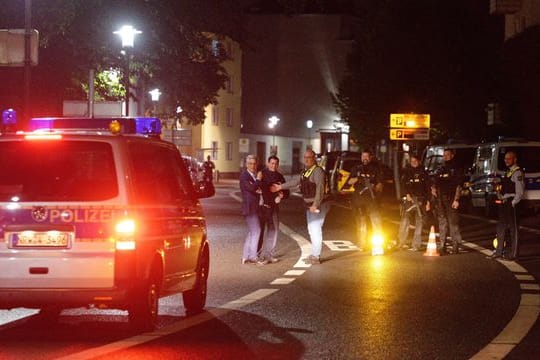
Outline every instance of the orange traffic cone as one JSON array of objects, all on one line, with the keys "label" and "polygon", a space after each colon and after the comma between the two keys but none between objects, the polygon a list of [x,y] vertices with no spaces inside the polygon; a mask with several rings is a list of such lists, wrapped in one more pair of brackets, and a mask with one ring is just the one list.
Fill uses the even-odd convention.
[{"label": "orange traffic cone", "polygon": [[423,255],[426,256],[439,256],[437,249],[436,239],[435,235],[434,226],[431,226],[426,251]]}]

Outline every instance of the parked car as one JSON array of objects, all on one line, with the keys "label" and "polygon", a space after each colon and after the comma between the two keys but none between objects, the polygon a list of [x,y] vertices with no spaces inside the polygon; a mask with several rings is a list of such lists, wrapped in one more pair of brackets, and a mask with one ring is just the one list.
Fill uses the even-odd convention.
[{"label": "parked car", "polygon": [[[329,175],[329,184],[330,192],[335,200],[348,202],[355,189],[354,186],[348,186],[347,183],[350,177],[352,169],[356,166],[361,164],[361,152],[342,151],[330,153],[327,159],[327,164],[332,164],[333,167],[331,171],[328,171]],[[387,190],[389,185],[391,190],[393,193],[393,176],[392,169],[375,159],[373,161],[377,163],[380,169],[382,176],[382,182]]]},{"label": "parked car", "polygon": [[199,187],[199,183],[203,180],[202,165],[202,164],[197,161],[197,159],[190,156],[184,155],[182,155],[182,157],[190,175],[194,188],[196,189]]}]

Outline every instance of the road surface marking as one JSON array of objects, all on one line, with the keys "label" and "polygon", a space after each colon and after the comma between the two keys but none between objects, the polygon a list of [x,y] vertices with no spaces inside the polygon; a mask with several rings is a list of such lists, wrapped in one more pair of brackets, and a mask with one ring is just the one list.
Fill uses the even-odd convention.
[{"label": "road surface marking", "polygon": [[294,278],[277,278],[270,283],[272,285],[287,285],[291,283],[296,279]]},{"label": "road surface marking", "polygon": [[[540,315],[540,294],[530,294],[522,292],[519,305],[513,317],[501,332],[486,346],[470,359],[475,360],[501,359],[508,355],[523,339],[534,325]],[[533,276],[529,274],[525,268],[513,261],[496,260],[514,274],[515,278],[520,284],[521,290],[540,290],[539,284],[530,284],[519,282],[525,280],[536,280]],[[482,247],[474,243],[464,242],[463,245],[487,255],[491,255],[493,251]]]},{"label": "road surface marking", "polygon": [[304,274],[305,272],[305,270],[289,270],[283,274],[286,276],[299,276]]},{"label": "road surface marking", "polygon": [[135,346],[155,340],[161,337],[167,336],[216,318],[220,317],[227,313],[260,300],[278,291],[278,289],[259,289],[249,294],[225,304],[219,308],[207,310],[206,312],[190,317],[181,320],[170,325],[154,331],[138,335],[101,346],[65,356],[56,360],[84,360],[104,356],[110,353],[123,350]]},{"label": "road surface marking", "polygon": [[358,249],[357,245],[350,241],[342,240],[326,240],[322,242],[331,250],[334,251],[357,251]]}]

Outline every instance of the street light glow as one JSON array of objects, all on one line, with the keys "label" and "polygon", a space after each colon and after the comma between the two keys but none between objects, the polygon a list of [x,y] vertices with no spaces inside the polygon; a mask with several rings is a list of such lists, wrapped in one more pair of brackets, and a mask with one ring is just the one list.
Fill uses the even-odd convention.
[{"label": "street light glow", "polygon": [[149,93],[151,96],[151,100],[155,102],[159,101],[159,98],[161,94],[162,94],[158,88],[152,89],[154,90],[149,91]]},{"label": "street light glow", "polygon": [[311,129],[313,126],[313,121],[311,120],[307,120],[306,125],[308,129]]},{"label": "street light glow", "polygon": [[[131,25],[124,25],[118,30],[112,33],[120,36],[122,41],[122,47],[124,48],[133,48],[135,35],[143,33],[141,31],[137,30]],[[125,54],[126,63],[125,72],[125,111],[125,115],[129,117],[130,111],[129,112],[130,89],[130,81],[129,77],[130,67],[130,55],[126,49]]]},{"label": "street light glow", "polygon": [[273,116],[268,119],[269,123],[268,125],[271,129],[275,128],[280,120],[277,116]]},{"label": "street light glow", "polygon": [[124,25],[118,30],[113,33],[116,34],[120,36],[122,41],[122,47],[133,47],[134,45],[134,41],[135,35],[141,34],[142,32],[134,28],[133,26],[129,25]]}]

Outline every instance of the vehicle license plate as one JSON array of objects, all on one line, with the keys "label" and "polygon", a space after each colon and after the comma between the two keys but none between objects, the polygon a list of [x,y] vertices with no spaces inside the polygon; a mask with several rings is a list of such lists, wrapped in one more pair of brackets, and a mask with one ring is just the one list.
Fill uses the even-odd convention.
[{"label": "vehicle license plate", "polygon": [[35,231],[24,231],[20,232],[11,234],[11,243],[13,247],[68,247],[70,237],[70,233],[66,232],[54,231],[39,232]]}]

